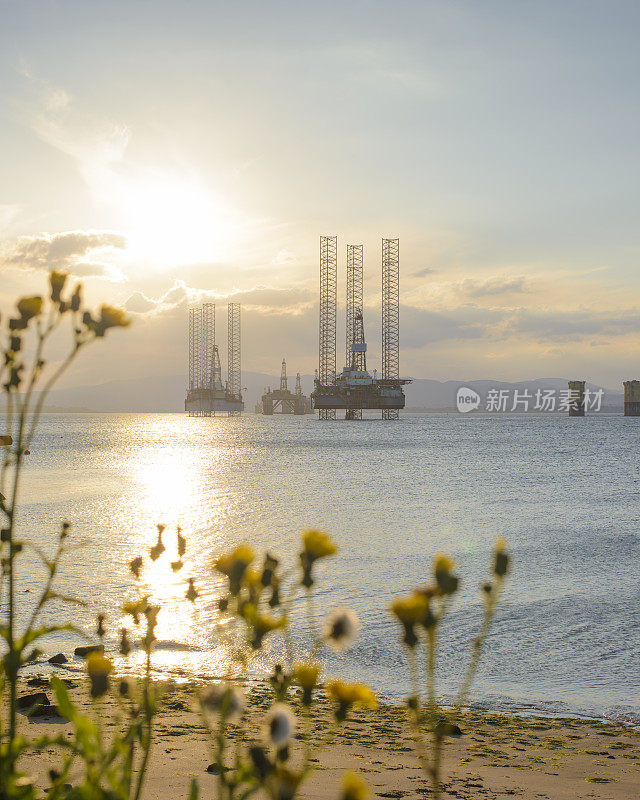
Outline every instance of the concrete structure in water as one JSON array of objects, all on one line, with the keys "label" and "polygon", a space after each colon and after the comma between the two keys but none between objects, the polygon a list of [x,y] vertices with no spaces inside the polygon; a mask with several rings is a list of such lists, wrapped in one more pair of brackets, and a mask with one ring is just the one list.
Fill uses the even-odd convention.
[{"label": "concrete structure in water", "polygon": [[569,416],[576,417],[581,417],[585,416],[585,381],[576,380],[568,381],[569,395]]},{"label": "concrete structure in water", "polygon": [[364,331],[363,310],[363,245],[347,245],[347,281],[345,366],[340,374],[336,372],[337,253],[337,236],[322,236],[320,242],[320,317],[319,366],[311,398],[321,420],[336,419],[336,410],[345,410],[345,420],[362,419],[363,409],[382,410],[382,420],[396,420],[405,404],[405,397],[402,387],[412,379],[399,377],[399,239],[382,239],[382,377],[378,378],[375,370],[373,376],[367,370],[366,356],[367,348]]},{"label": "concrete structure in water", "polygon": [[623,381],[624,391],[624,416],[640,416],[640,380]]},{"label": "concrete structure in water", "polygon": [[263,394],[260,406],[262,415],[273,415],[273,413],[302,415],[314,412],[309,398],[302,393],[300,374],[297,372],[295,392],[291,392],[288,388],[288,382],[286,364],[287,360],[283,359],[281,368],[280,389],[272,391],[270,387]]}]

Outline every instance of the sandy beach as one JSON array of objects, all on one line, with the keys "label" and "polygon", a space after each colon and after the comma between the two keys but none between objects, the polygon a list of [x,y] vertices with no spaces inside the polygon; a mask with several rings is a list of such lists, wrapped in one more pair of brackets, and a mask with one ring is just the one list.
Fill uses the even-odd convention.
[{"label": "sandy beach", "polygon": [[[524,800],[578,798],[617,800],[637,798],[640,781],[640,731],[594,721],[508,716],[467,708],[460,721],[462,736],[447,739],[444,761],[444,797],[465,799],[518,797]],[[301,796],[313,800],[338,797],[342,771],[347,769],[359,772],[368,781],[373,798],[404,798],[414,800],[430,796],[429,783],[418,763],[403,707],[385,704],[375,711],[354,712],[321,751],[314,754],[316,768],[305,783]],[[206,772],[212,760],[209,737],[201,719],[192,687],[165,685],[160,714],[156,718],[154,745],[143,796],[149,800],[186,797],[191,777],[198,780],[202,797],[215,798],[215,776]],[[21,718],[20,726],[32,736],[63,733],[70,737],[71,725],[58,717]],[[270,699],[266,689],[253,689],[248,702],[247,724],[252,736],[259,737],[261,719]],[[44,790],[48,784],[48,771],[58,763],[54,750],[28,756],[24,764]],[[325,701],[319,700],[311,721],[313,742],[317,742],[331,714]],[[73,701],[85,710],[91,705],[86,685],[80,678],[68,680]],[[31,678],[20,693],[44,691],[55,701],[45,678]],[[104,711],[113,713],[116,707],[113,698],[98,702]],[[302,746],[298,741],[294,747],[295,757],[302,759]],[[112,716],[105,726],[105,734],[116,724]]]}]

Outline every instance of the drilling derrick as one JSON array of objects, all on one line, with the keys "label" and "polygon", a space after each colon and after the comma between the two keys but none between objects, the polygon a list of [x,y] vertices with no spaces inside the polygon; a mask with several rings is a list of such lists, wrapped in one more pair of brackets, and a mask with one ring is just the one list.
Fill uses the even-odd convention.
[{"label": "drilling derrick", "polygon": [[[241,388],[241,329],[240,304],[236,303],[229,303],[228,308],[228,384],[227,389],[229,400],[233,402],[242,403]],[[229,409],[229,416],[240,413],[240,410],[234,409]]]},{"label": "drilling derrick", "polygon": [[261,410],[264,415],[285,414],[301,415],[313,412],[310,400],[302,392],[300,373],[297,372],[295,393],[291,392],[288,388],[286,361],[283,358],[281,366],[280,388],[272,391],[270,387],[266,389],[262,397]]},{"label": "drilling derrick", "polygon": [[[335,381],[336,371],[336,325],[337,303],[337,236],[321,236],[320,243],[320,308],[319,331],[319,369],[318,378],[320,385],[326,386],[331,384]],[[335,419],[335,409],[321,408],[319,412],[319,419]]]},{"label": "drilling derrick", "polygon": [[[185,404],[185,410],[191,416],[215,416],[216,412],[226,411],[230,414],[239,413],[244,409],[239,389],[235,394],[229,395],[222,383],[219,350],[215,341],[215,305],[211,303],[203,303],[201,308],[189,308],[189,382]],[[237,384],[240,385],[239,327],[239,306],[238,311],[238,335],[234,340],[234,358],[229,361],[230,374],[237,372]]]},{"label": "drilling derrick", "polygon": [[192,392],[200,389],[201,369],[200,357],[201,353],[201,312],[199,308],[189,308],[189,391]]},{"label": "drilling derrick", "polygon": [[346,313],[346,337],[345,366],[350,367],[352,360],[352,345],[354,341],[355,321],[358,310],[362,316],[363,302],[363,245],[347,245],[347,272],[346,276],[347,290]]},{"label": "drilling derrick", "polygon": [[[399,239],[382,239],[382,379],[387,389],[397,385],[399,378]],[[398,409],[383,408],[382,413],[382,418],[388,420],[396,420],[400,417]]]},{"label": "drilling derrick", "polygon": [[314,408],[318,410],[320,419],[335,419],[336,409],[344,409],[346,420],[362,419],[363,410],[380,409],[383,419],[399,419],[399,409],[406,407],[403,385],[411,383],[411,379],[399,377],[399,239],[383,239],[382,258],[382,297],[383,366],[381,379],[367,371],[366,344],[363,316],[363,249],[361,245],[347,246],[346,363],[340,375],[335,373],[335,332],[336,284],[335,251],[336,237],[321,237],[320,330],[320,364],[311,398]]},{"label": "drilling derrick", "polygon": [[218,347],[215,344],[213,347],[211,365],[211,372],[212,388],[215,389],[222,388],[222,373]]},{"label": "drilling derrick", "polygon": [[201,311],[202,339],[201,353],[202,351],[202,362],[201,367],[202,373],[201,388],[212,390],[213,386],[213,376],[212,372],[213,364],[213,353],[215,345],[215,304],[208,302],[202,304]]}]

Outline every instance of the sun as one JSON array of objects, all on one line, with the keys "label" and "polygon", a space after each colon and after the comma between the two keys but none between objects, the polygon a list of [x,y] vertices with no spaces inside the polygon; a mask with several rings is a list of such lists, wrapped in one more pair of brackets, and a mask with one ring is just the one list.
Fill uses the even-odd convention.
[{"label": "sun", "polygon": [[121,202],[123,214],[126,218],[128,249],[131,255],[162,266],[176,265],[209,261],[216,259],[228,244],[232,227],[230,210],[207,189],[195,182],[178,177],[165,175],[146,179],[125,189]]}]

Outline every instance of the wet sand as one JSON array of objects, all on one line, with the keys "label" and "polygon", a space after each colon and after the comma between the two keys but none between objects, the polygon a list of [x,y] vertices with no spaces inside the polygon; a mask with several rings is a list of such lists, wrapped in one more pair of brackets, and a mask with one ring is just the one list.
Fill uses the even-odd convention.
[{"label": "wet sand", "polygon": [[[640,795],[640,731],[594,721],[508,716],[470,709],[463,712],[460,722],[461,736],[448,738],[445,745],[442,798],[521,798],[525,800],[584,798],[600,800],[630,800]],[[314,800],[339,797],[341,773],[347,769],[360,773],[370,786],[372,798],[403,798],[413,800],[431,796],[429,781],[420,768],[403,707],[383,705],[375,711],[356,712],[338,729],[329,744],[313,754],[315,769],[304,783],[300,796]],[[144,793],[146,800],[186,797],[192,776],[198,780],[202,798],[215,798],[216,777],[205,770],[212,760],[209,734],[203,725],[192,688],[184,686],[166,686],[155,728],[154,743]],[[65,733],[70,738],[71,724],[53,716],[31,719],[21,715],[21,727],[32,735]],[[59,762],[54,749],[26,757],[23,764],[44,790],[48,784],[47,772]],[[248,703],[247,724],[254,740],[259,738],[261,721],[269,702],[266,691],[253,690]],[[310,722],[313,743],[321,740],[331,713],[325,701],[319,701]],[[69,690],[76,704],[85,709],[92,705],[83,681],[72,681]],[[304,743],[298,738],[293,747],[294,764],[301,763]],[[23,692],[45,690],[54,703],[52,690],[32,684],[23,688]],[[117,707],[112,699],[97,704],[111,712]],[[106,735],[118,727],[111,717],[104,726]],[[304,720],[300,720],[299,735],[304,729]]]}]

